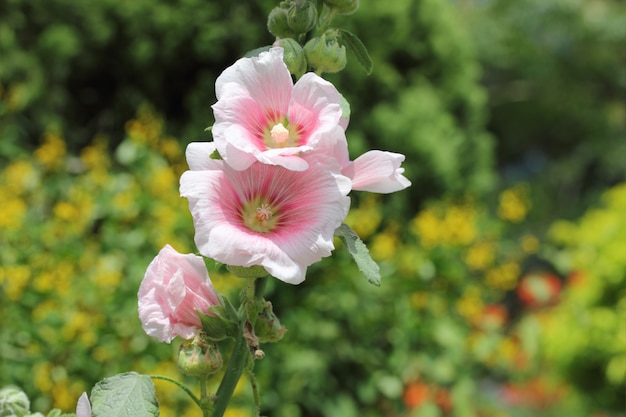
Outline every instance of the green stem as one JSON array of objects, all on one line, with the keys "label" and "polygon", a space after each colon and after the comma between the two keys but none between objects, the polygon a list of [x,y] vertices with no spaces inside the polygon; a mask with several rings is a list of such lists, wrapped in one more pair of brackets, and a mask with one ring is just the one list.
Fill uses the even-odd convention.
[{"label": "green stem", "polygon": [[217,391],[213,411],[212,417],[222,417],[229,403],[238,382],[242,374],[247,360],[250,355],[243,331],[243,325],[241,325],[233,349],[230,360],[227,367],[223,378]]},{"label": "green stem", "polygon": [[251,385],[255,405],[256,415],[259,416],[261,411],[260,408],[260,398],[258,390],[258,388],[255,376],[252,371],[248,371],[247,374],[249,378]]},{"label": "green stem", "polygon": [[188,388],[180,382],[172,378],[166,376],[158,375],[149,375],[150,379],[162,380],[170,382],[176,385],[188,394],[191,398],[198,406],[202,407],[201,402],[201,400],[197,398],[197,396]]},{"label": "green stem", "polygon": [[[248,323],[254,327],[257,317],[250,317],[248,308],[245,308],[246,316],[240,318],[239,332],[238,332],[230,359],[219,387],[216,393],[216,399],[214,404],[212,417],[223,417],[238,382],[246,366],[246,364],[251,354],[249,346],[244,334],[244,326]],[[244,306],[248,303],[261,303],[268,277],[263,277],[249,281],[242,302]]]},{"label": "green stem", "polygon": [[202,402],[201,408],[203,413],[203,417],[210,417],[210,413],[212,409],[212,403],[209,397],[207,386],[208,376],[200,376],[200,384],[201,404]]},{"label": "green stem", "polygon": [[268,279],[268,276],[264,276],[266,277],[262,277],[255,280],[254,292],[254,296],[257,301],[262,299]]}]

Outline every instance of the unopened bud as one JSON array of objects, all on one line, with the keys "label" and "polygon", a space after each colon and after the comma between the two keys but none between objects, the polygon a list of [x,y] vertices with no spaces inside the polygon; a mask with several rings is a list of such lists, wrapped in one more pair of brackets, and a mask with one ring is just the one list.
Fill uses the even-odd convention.
[{"label": "unopened bud", "polygon": [[288,2],[281,2],[281,4],[270,11],[267,24],[268,29],[272,34],[278,38],[288,38],[293,37],[297,35],[294,30],[290,28],[288,21]]},{"label": "unopened bud", "polygon": [[254,332],[260,343],[276,342],[280,340],[287,330],[280,322],[276,315],[273,312],[272,304],[270,302],[266,302],[261,312],[258,317],[254,328]]},{"label": "unopened bud", "polygon": [[3,415],[11,416],[18,415],[16,416],[30,415],[30,402],[26,394],[18,388],[12,387],[7,387],[0,390],[0,415],[5,416]]},{"label": "unopened bud", "polygon": [[354,13],[358,9],[359,5],[359,0],[324,0],[324,3],[330,8],[336,9],[337,13],[346,15]]},{"label": "unopened bud", "polygon": [[283,48],[284,54],[283,58],[285,63],[291,74],[292,74],[299,78],[306,72],[307,67],[307,63],[303,49],[298,42],[291,38],[287,38],[283,39],[280,39],[274,44]]},{"label": "unopened bud", "polygon": [[190,376],[204,376],[212,374],[218,371],[222,366],[223,362],[221,354],[216,343],[204,340],[199,336],[193,340],[183,342],[180,347],[178,358],[178,367],[181,372]]},{"label": "unopened bud", "polygon": [[291,3],[287,13],[287,21],[290,28],[295,32],[299,34],[308,32],[314,27],[317,22],[318,14],[315,6],[311,1],[308,0],[304,1],[296,1]]},{"label": "unopened bud", "polygon": [[321,72],[334,73],[340,71],[345,68],[347,60],[345,46],[339,44],[334,33],[328,31],[319,37],[314,38],[310,40],[305,44],[304,49],[306,59],[309,65],[315,69],[316,73],[320,74]]}]

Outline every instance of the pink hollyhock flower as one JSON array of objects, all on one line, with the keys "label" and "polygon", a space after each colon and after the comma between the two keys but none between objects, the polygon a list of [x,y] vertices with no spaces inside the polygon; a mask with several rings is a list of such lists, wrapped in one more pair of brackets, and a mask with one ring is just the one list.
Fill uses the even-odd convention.
[{"label": "pink hollyhock flower", "polygon": [[307,170],[308,164],[301,154],[311,151],[323,149],[326,141],[346,141],[344,132],[348,118],[342,118],[341,96],[332,84],[313,73],[304,74],[294,85],[290,73],[283,61],[283,48],[274,47],[256,57],[240,59],[222,73],[216,81],[217,103],[213,105],[215,120],[212,130],[215,144],[222,158],[235,170],[244,170],[257,161],[273,165],[279,165],[291,170]]},{"label": "pink hollyhock flower", "polygon": [[90,403],[86,392],[83,392],[83,393],[79,398],[76,409],[76,413],[77,417],[91,417],[92,414],[91,409],[91,405]]},{"label": "pink hollyhock flower", "polygon": [[340,226],[348,213],[350,202],[347,196],[350,190],[350,180],[339,174],[339,168],[331,169],[318,158],[307,158],[308,171],[292,171],[285,168],[256,162],[245,170],[237,171],[223,161],[207,160],[214,148],[214,143],[195,143],[188,148],[187,157],[191,170],[184,173],[181,178],[180,194],[188,199],[196,230],[195,241],[201,254],[228,265],[248,267],[260,265],[271,275],[287,283],[296,284],[303,282],[308,266],[331,254],[335,229]]},{"label": "pink hollyhock flower", "polygon": [[142,326],[148,335],[155,337],[160,341],[168,343],[177,336],[187,339],[193,338],[201,327],[201,323],[197,311],[208,313],[208,308],[212,306],[222,304],[212,284],[202,258],[193,254],[180,254],[169,245],[166,245],[153,260],[148,267],[138,293],[139,303],[138,310]]}]

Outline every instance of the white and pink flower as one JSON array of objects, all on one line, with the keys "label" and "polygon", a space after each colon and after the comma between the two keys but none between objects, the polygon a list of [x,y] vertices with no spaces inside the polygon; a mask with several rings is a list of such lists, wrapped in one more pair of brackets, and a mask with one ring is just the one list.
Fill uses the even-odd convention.
[{"label": "white and pink flower", "polygon": [[342,118],[341,96],[332,84],[313,73],[307,73],[294,84],[288,69],[283,60],[283,48],[275,47],[257,57],[239,59],[216,79],[217,103],[213,105],[215,120],[212,131],[217,149],[228,165],[237,170],[245,170],[257,161],[267,164],[281,166],[291,170],[306,170],[308,166],[303,154],[320,150],[325,153],[326,142],[345,141],[345,129],[348,118]]},{"label": "white and pink flower", "polygon": [[168,343],[177,336],[187,339],[193,338],[201,327],[201,322],[197,311],[208,314],[209,307],[222,304],[210,280],[203,258],[192,254],[180,254],[169,245],[165,245],[148,267],[138,293],[139,302],[138,311],[142,326],[147,334]]},{"label": "white and pink flower", "polygon": [[349,209],[350,201],[347,195],[351,188],[351,181],[340,173],[335,160],[321,156],[306,158],[307,171],[293,171],[283,167],[255,162],[244,170],[234,170],[227,162],[208,158],[215,148],[213,143],[195,143],[188,146],[187,157],[191,170],[184,173],[181,178],[180,194],[188,199],[195,227],[195,242],[201,254],[228,265],[248,267],[257,265],[261,266],[271,275],[287,283],[296,284],[303,282],[308,266],[331,254],[335,229],[341,225]]}]

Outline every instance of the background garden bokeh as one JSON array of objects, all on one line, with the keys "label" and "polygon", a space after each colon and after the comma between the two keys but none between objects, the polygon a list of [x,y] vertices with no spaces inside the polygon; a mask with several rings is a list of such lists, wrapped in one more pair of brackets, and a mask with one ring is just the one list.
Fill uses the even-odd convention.
[{"label": "background garden bokeh", "polygon": [[[401,0],[387,1],[363,0],[356,14],[337,18],[334,23],[360,36],[372,55],[375,70],[369,76],[352,60],[343,73],[327,75],[353,107],[347,140],[355,156],[373,147],[406,154],[406,174],[414,186],[386,197],[354,192],[348,223],[360,234],[381,266],[384,280],[380,289],[367,283],[340,244],[334,255],[311,267],[305,284],[292,286],[273,280],[266,295],[288,331],[281,342],[265,346],[266,357],[256,365],[264,413],[272,417],[537,416],[626,416],[626,109],[626,5],[612,0]],[[182,0],[0,0],[0,386],[17,385],[27,392],[36,411],[73,410],[80,394],[104,377],[130,370],[178,377],[174,360],[178,344],[164,345],[144,335],[137,317],[137,289],[149,262],[166,242],[182,253],[194,252],[192,223],[185,201],[178,195],[178,178],[185,169],[184,148],[191,141],[209,141],[215,80],[221,71],[248,51],[274,41],[265,26],[267,14],[278,1]],[[156,382],[163,417],[200,415],[175,386]],[[242,382],[227,416],[252,416],[250,388]],[[209,271],[218,291],[235,296],[242,283],[222,269]]]}]

